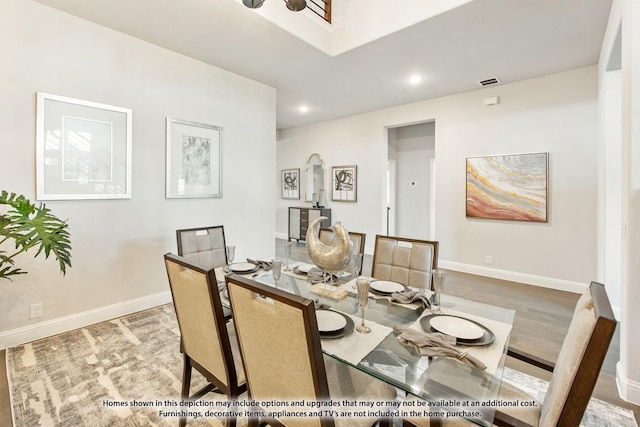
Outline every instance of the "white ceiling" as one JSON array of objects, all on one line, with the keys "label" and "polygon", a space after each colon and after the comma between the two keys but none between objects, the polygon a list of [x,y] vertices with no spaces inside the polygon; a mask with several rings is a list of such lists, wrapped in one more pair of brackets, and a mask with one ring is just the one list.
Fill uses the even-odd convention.
[{"label": "white ceiling", "polygon": [[[478,80],[498,75],[502,84],[597,63],[612,0],[477,0],[336,56],[330,56],[295,37],[233,0],[36,0],[44,4],[277,88],[277,128],[282,129],[480,88]],[[410,86],[406,81],[411,73],[419,73],[426,79],[418,86]],[[310,106],[306,115],[297,111],[301,103]]]}]

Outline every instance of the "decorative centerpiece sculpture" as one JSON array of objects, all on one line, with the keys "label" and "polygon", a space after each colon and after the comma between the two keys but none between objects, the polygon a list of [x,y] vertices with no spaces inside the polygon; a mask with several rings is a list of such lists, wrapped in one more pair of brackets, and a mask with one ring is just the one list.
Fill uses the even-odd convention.
[{"label": "decorative centerpiece sculpture", "polygon": [[345,270],[351,264],[353,256],[353,244],[346,229],[345,229],[339,221],[330,227],[334,234],[334,238],[328,246],[319,240],[319,228],[322,221],[327,219],[327,217],[319,217],[309,225],[306,237],[307,247],[308,254],[315,265],[325,272],[334,274]]}]

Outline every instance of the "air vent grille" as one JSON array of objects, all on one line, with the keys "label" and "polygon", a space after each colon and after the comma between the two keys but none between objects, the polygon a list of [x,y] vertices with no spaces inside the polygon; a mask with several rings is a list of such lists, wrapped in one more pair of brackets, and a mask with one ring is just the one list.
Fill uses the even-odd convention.
[{"label": "air vent grille", "polygon": [[482,86],[487,86],[496,84],[500,83],[500,81],[498,77],[493,77],[485,79],[479,81],[478,83]]}]

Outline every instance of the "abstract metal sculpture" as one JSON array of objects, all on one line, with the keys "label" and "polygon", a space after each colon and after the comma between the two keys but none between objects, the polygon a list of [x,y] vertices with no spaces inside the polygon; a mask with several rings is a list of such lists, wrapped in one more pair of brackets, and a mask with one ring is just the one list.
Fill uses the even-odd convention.
[{"label": "abstract metal sculpture", "polygon": [[331,273],[338,273],[348,268],[352,261],[353,255],[353,244],[347,231],[339,221],[329,228],[334,232],[334,237],[329,246],[325,244],[318,238],[320,223],[328,217],[319,217],[309,225],[306,238],[308,253],[313,263],[323,271]]}]

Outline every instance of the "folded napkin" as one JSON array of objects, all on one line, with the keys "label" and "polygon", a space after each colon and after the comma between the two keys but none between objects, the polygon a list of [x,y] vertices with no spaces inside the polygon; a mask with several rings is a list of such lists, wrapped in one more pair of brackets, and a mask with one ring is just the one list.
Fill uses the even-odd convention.
[{"label": "folded napkin", "polygon": [[397,338],[401,344],[412,347],[417,350],[420,355],[425,356],[439,356],[452,357],[477,368],[481,370],[485,370],[486,366],[483,362],[464,351],[455,347],[456,338],[440,333],[425,333],[408,327],[400,326],[395,326],[394,330],[401,333]]},{"label": "folded napkin", "polygon": [[429,308],[431,305],[430,297],[423,289],[417,290],[407,289],[400,292],[393,292],[391,296],[391,301],[402,304],[409,304],[417,301],[421,301],[425,307],[425,308]]},{"label": "folded napkin", "polygon": [[318,283],[329,282],[338,280],[338,276],[334,274],[325,273],[320,268],[314,267],[307,272],[307,277],[311,283]]},{"label": "folded napkin", "polygon": [[256,260],[251,259],[247,258],[247,262],[257,265],[265,271],[269,271],[272,267],[272,263],[268,261]]}]

